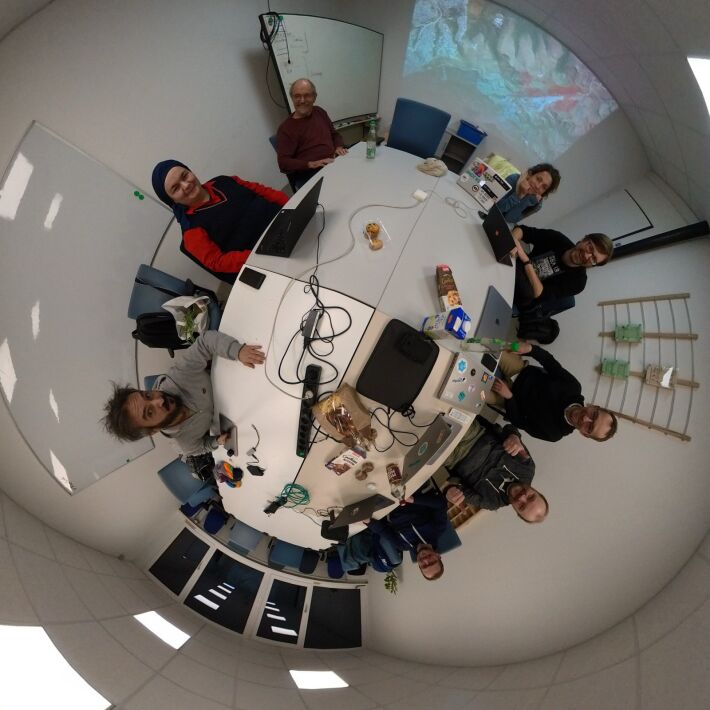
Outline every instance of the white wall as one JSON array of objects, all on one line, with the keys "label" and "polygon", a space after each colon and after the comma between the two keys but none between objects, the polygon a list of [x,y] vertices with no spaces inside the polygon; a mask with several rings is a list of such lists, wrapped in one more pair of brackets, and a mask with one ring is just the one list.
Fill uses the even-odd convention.
[{"label": "white wall", "polygon": [[[705,710],[710,692],[710,667],[707,650],[710,639],[710,538],[706,539],[677,577],[636,614],[584,644],[528,663],[468,668],[470,659],[462,655],[449,665],[422,665],[365,649],[348,652],[298,652],[247,639],[214,626],[178,603],[135,567],[77,543],[38,521],[0,493],[0,624],[42,625],[71,665],[108,700],[126,710],[256,710],[323,710],[334,707],[355,710],[413,710],[435,707],[440,710],[666,710],[671,706],[687,710]],[[170,648],[134,620],[131,615],[155,609],[192,637],[178,652]],[[351,687],[327,691],[297,691],[287,670],[335,670]],[[428,614],[421,614],[420,623],[429,625],[431,639],[436,626],[427,621]],[[72,707],[64,698],[56,697],[55,707]],[[398,615],[397,599],[392,599],[391,614]],[[429,643],[447,643],[444,638]]]}]

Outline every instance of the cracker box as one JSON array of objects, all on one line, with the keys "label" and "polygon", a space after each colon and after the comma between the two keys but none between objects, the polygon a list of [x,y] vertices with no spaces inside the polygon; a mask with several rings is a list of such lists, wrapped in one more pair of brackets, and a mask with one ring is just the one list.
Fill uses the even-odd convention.
[{"label": "cracker box", "polygon": [[341,475],[354,467],[359,465],[366,457],[366,452],[358,447],[354,447],[345,450],[326,464],[326,468],[330,469],[337,475]]},{"label": "cracker box", "polygon": [[439,264],[436,268],[436,274],[437,290],[442,309],[446,311],[458,306],[462,305],[459,293],[450,267],[444,264]]}]

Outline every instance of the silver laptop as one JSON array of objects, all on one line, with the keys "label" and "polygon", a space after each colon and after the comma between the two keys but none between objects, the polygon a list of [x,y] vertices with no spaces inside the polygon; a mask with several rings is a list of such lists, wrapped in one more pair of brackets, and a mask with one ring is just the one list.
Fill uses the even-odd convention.
[{"label": "silver laptop", "polygon": [[438,397],[456,407],[475,414],[479,414],[485,403],[494,381],[497,364],[497,359],[491,353],[469,352],[458,352],[456,356],[451,369],[439,393]]},{"label": "silver laptop", "polygon": [[371,518],[373,513],[396,502],[380,494],[375,494],[362,500],[344,507],[335,519],[330,525],[330,529],[342,527],[362,521]]},{"label": "silver laptop", "polygon": [[444,420],[443,415],[438,415],[417,442],[409,450],[404,458],[402,473],[402,484],[406,483],[425,465],[431,462],[452,436],[452,427]]},{"label": "silver laptop", "polygon": [[503,340],[507,339],[512,313],[512,308],[495,287],[489,286],[486,298],[479,321],[474,332],[474,337],[497,338]]}]

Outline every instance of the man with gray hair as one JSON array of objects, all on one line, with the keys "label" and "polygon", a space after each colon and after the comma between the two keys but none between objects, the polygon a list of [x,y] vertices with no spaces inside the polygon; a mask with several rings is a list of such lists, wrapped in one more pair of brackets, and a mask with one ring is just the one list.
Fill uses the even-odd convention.
[{"label": "man with gray hair", "polygon": [[345,155],[348,151],[344,146],[342,137],[335,129],[326,111],[315,105],[317,94],[315,86],[309,79],[301,78],[292,83],[289,91],[295,110],[279,127],[277,134],[277,157],[280,170],[288,176],[294,190],[298,189],[313,175],[338,156]]}]

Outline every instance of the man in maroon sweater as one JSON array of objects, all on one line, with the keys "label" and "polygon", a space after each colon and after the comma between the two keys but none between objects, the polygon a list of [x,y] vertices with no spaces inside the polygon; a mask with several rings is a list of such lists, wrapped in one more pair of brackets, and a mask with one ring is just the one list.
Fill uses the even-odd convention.
[{"label": "man in maroon sweater", "polygon": [[314,105],[317,95],[315,86],[310,80],[303,78],[293,82],[290,88],[290,95],[294,105],[294,111],[279,127],[277,134],[277,157],[280,170],[287,174],[294,189],[299,189],[311,176],[338,156],[344,155],[349,151],[344,147],[342,138],[335,129],[326,111]]}]

